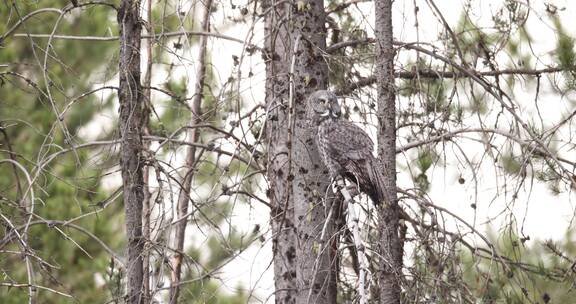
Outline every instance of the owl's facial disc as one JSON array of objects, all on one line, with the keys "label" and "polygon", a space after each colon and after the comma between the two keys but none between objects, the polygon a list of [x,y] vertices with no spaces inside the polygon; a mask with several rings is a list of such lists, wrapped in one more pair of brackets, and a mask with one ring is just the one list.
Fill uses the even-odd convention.
[{"label": "owl's facial disc", "polygon": [[329,119],[331,120],[340,118],[341,114],[340,107],[337,98],[335,94],[329,91],[325,90],[320,90],[313,93],[309,98],[307,111],[311,111],[306,115],[311,115],[310,118],[318,123],[325,120]]},{"label": "owl's facial disc", "polygon": [[328,107],[326,100],[322,97],[321,97],[316,100],[316,105],[314,108],[315,112],[322,118],[330,116],[329,110]]}]

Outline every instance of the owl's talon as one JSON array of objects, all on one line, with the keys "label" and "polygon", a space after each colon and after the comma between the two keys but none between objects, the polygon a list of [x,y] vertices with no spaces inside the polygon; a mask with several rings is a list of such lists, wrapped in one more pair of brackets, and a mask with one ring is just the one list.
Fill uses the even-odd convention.
[{"label": "owl's talon", "polygon": [[346,190],[350,193],[351,197],[355,197],[359,195],[360,193],[360,192],[356,185],[348,185],[347,187],[346,185]]},{"label": "owl's talon", "polygon": [[333,178],[333,182],[339,190],[346,187],[346,183],[344,179],[340,176],[336,176],[338,177]]}]

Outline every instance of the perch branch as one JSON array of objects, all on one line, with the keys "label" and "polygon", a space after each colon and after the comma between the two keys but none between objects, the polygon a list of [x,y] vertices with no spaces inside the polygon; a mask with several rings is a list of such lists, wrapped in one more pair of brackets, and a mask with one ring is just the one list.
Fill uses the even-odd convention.
[{"label": "perch branch", "polygon": [[336,180],[336,185],[343,196],[346,203],[349,216],[347,218],[347,223],[352,233],[354,245],[358,253],[359,271],[358,281],[359,287],[359,303],[364,304],[368,303],[368,296],[366,292],[368,286],[366,280],[369,275],[368,264],[365,251],[365,246],[363,245],[359,229],[359,219],[355,211],[354,206],[355,202],[346,188],[344,180],[341,177]]}]

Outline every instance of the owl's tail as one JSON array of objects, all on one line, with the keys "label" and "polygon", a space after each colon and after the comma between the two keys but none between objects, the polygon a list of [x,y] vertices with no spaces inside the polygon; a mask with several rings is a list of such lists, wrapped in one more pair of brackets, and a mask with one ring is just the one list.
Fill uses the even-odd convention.
[{"label": "owl's tail", "polygon": [[390,204],[391,198],[388,192],[388,186],[385,180],[384,175],[384,167],[378,158],[371,157],[370,161],[366,162],[367,167],[365,172],[369,173],[368,174],[368,178],[370,182],[370,186],[366,188],[366,192],[373,202],[377,205],[384,203]]}]

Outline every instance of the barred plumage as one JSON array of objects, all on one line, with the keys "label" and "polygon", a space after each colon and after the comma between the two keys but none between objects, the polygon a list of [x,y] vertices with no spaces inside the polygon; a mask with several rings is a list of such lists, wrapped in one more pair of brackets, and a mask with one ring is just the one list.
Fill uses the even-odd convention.
[{"label": "barred plumage", "polygon": [[307,115],[317,130],[317,136],[316,141],[324,162],[328,168],[332,179],[341,176],[357,184],[361,191],[365,193],[377,204],[385,201],[386,190],[383,167],[378,159],[372,155],[374,144],[364,130],[350,122],[340,118],[340,108],[336,96],[330,91],[321,90],[313,93],[308,99]]}]

